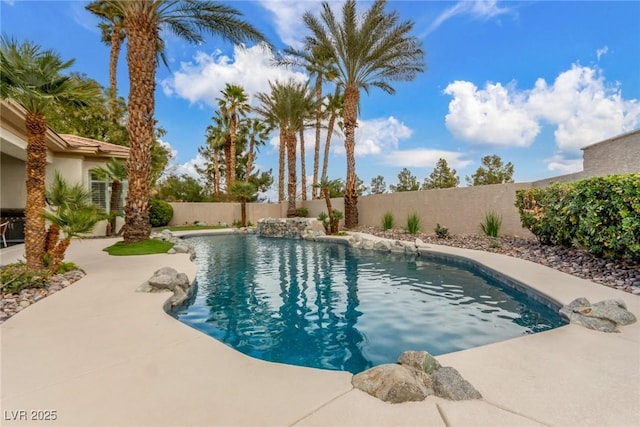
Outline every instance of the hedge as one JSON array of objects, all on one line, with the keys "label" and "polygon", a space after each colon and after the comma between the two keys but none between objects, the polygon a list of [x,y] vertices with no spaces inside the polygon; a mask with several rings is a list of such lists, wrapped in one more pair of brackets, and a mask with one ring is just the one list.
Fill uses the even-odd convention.
[{"label": "hedge", "polygon": [[585,249],[598,256],[610,258],[628,258],[640,261],[640,173],[590,178],[567,184],[556,183],[544,188],[534,188],[516,191],[516,202],[523,227],[527,228],[544,244],[554,244]]}]

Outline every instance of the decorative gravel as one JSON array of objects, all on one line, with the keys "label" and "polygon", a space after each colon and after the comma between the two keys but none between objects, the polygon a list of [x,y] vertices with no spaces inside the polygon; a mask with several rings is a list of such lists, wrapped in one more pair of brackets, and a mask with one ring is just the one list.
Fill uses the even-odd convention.
[{"label": "decorative gravel", "polygon": [[405,240],[412,241],[418,238],[427,243],[479,250],[503,254],[538,263],[572,275],[610,287],[635,294],[640,296],[640,263],[626,260],[609,260],[596,257],[586,251],[558,246],[541,245],[537,240],[507,236],[496,239],[478,235],[455,235],[448,238],[439,238],[432,234],[420,234],[412,235],[402,230],[392,230],[384,231],[379,228],[369,227],[360,227],[359,231],[394,240]]},{"label": "decorative gravel", "polygon": [[[541,245],[537,240],[506,236],[495,239],[478,235],[457,235],[446,238],[439,238],[435,235],[420,233],[412,235],[400,230],[385,231],[372,227],[360,227],[359,231],[390,239],[412,241],[418,238],[428,243],[499,253],[538,263],[572,275],[610,287],[638,295],[640,295],[640,263],[623,260],[616,261],[598,258],[584,251],[556,246]],[[26,289],[18,293],[0,293],[0,324],[22,310],[42,299],[69,286],[86,275],[78,269],[64,274],[55,275],[45,287]]]}]

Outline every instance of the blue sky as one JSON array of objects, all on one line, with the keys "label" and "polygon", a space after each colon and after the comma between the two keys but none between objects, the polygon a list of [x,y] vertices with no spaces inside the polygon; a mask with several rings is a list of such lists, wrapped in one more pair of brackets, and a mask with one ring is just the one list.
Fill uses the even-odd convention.
[{"label": "blue sky", "polygon": [[[386,7],[415,22],[414,34],[423,42],[428,67],[415,81],[394,83],[397,93],[392,96],[375,89],[368,95],[362,94],[360,124],[356,135],[357,173],[368,184],[373,176],[384,175],[387,184],[396,183],[398,171],[407,166],[421,182],[432,170],[439,157],[444,157],[457,171],[464,186],[464,177],[473,173],[484,155],[497,154],[515,165],[515,181],[524,182],[581,170],[581,147],[640,127],[640,1],[520,1],[514,2],[390,1]],[[192,46],[168,34],[163,34],[171,69],[160,67],[157,76],[156,119],[169,133],[162,139],[175,151],[174,170],[190,172],[199,161],[196,148],[201,145],[221,90],[227,82],[243,85],[249,94],[268,90],[268,80],[306,77],[298,71],[272,68],[267,53],[258,46],[234,47],[210,36],[203,45]],[[108,47],[101,43],[96,18],[84,10],[84,1],[0,1],[2,34],[21,40],[30,40],[59,52],[64,59],[76,58],[73,69],[108,85]],[[306,10],[319,10],[320,1],[228,1],[245,15],[245,19],[265,33],[276,47],[298,46],[306,32],[300,18]],[[332,142],[329,177],[345,179],[345,159],[342,138],[336,135]],[[262,148],[257,161],[261,170],[272,168],[277,176],[276,133],[270,145]],[[124,51],[119,68],[119,95],[126,97],[129,88]],[[311,175],[313,138],[311,130],[307,137],[307,175]],[[342,2],[330,2],[338,9]]]}]

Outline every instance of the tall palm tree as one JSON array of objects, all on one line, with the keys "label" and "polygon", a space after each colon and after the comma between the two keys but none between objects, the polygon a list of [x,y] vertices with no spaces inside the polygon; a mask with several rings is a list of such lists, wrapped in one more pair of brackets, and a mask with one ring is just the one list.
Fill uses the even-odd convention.
[{"label": "tall palm tree", "polygon": [[126,38],[126,33],[124,27],[123,17],[113,5],[103,0],[94,0],[84,8],[99,17],[102,21],[99,25],[102,36],[102,42],[110,47],[109,72],[109,108],[112,120],[117,122],[117,68],[122,44]]},{"label": "tall palm tree", "polygon": [[286,56],[277,62],[282,65],[294,65],[304,67],[311,77],[315,79],[314,85],[316,106],[315,115],[315,134],[314,157],[314,165],[312,189],[312,198],[319,198],[318,178],[320,147],[321,131],[323,114],[321,101],[323,97],[323,84],[325,80],[331,80],[335,77],[336,73],[334,69],[334,59],[329,51],[317,45],[311,46],[307,49],[300,50],[291,48],[285,49]]},{"label": "tall palm tree", "polygon": [[330,144],[333,134],[337,117],[341,117],[344,105],[344,98],[340,91],[340,87],[336,86],[334,94],[327,97],[327,103],[325,112],[329,115],[329,119],[327,128],[327,132],[324,150],[323,164],[321,180],[327,180],[328,162],[330,151]]},{"label": "tall palm tree", "polygon": [[275,83],[269,82],[270,93],[260,92],[256,94],[256,98],[260,101],[260,105],[254,109],[272,128],[279,128],[279,159],[278,182],[278,202],[284,201],[285,162],[287,131],[288,107],[285,95],[285,85],[279,82]]},{"label": "tall palm tree", "polygon": [[151,231],[149,220],[150,154],[154,130],[156,55],[163,43],[160,34],[161,29],[165,29],[182,39],[195,44],[204,42],[203,33],[208,33],[236,43],[247,41],[263,42],[266,38],[251,25],[239,18],[240,12],[231,7],[207,0],[105,0],[115,8],[117,14],[122,17],[128,41],[127,60],[129,70],[130,88],[128,106],[128,128],[130,139],[130,153],[128,165],[129,188],[125,210],[125,225],[124,238],[125,242],[134,242],[148,239]]},{"label": "tall palm tree", "polygon": [[[230,120],[228,116],[224,115],[217,111],[212,118],[213,124],[208,126],[206,135],[207,141],[207,149],[210,150],[210,158],[212,162],[212,171],[213,191],[214,197],[218,198],[220,195],[221,172],[220,174],[220,151],[224,151],[224,158],[226,164],[229,154],[228,154],[230,143]],[[227,163],[225,166],[225,176],[227,173]],[[229,189],[228,181],[226,181],[226,189]]]},{"label": "tall palm tree", "polygon": [[389,82],[413,80],[418,73],[424,71],[424,53],[417,38],[409,34],[414,25],[412,21],[401,21],[397,12],[385,13],[386,0],[376,0],[362,16],[357,16],[355,0],[347,0],[343,5],[341,22],[338,21],[329,3],[323,2],[319,18],[310,12],[306,12],[303,17],[305,24],[312,33],[305,40],[305,46],[326,49],[336,61],[336,82],[344,89],[344,102],[343,121],[347,162],[347,170],[345,194],[345,226],[350,229],[358,225],[357,195],[355,165],[355,129],[357,125],[360,88],[368,92],[371,87],[377,87],[392,95],[395,91]]},{"label": "tall palm tree", "polygon": [[229,147],[227,151],[228,155],[226,159],[227,174],[226,179],[228,189],[232,188],[235,181],[235,177],[236,173],[235,169],[236,155],[236,143],[238,131],[238,126],[239,116],[244,116],[250,111],[250,107],[247,94],[241,86],[227,83],[222,93],[222,97],[217,99],[219,107],[221,113],[228,116],[230,120],[230,130]]},{"label": "tall palm tree", "polygon": [[26,109],[25,121],[27,138],[26,181],[27,198],[25,212],[25,244],[27,268],[33,270],[42,269],[45,246],[45,221],[39,214],[45,207],[45,181],[47,149],[46,142],[47,121],[45,116],[57,106],[64,105],[81,107],[90,105],[100,100],[99,88],[75,77],[61,74],[73,64],[74,60],[62,61],[58,54],[51,50],[42,50],[40,46],[28,41],[21,43],[3,37],[0,41],[0,98],[14,101]]},{"label": "tall palm tree", "polygon": [[106,235],[109,236],[116,234],[116,224],[117,218],[121,213],[122,207],[120,202],[121,200],[123,183],[127,178],[127,171],[126,164],[122,161],[112,158],[104,165],[106,166],[92,169],[92,171],[100,179],[109,182],[111,187],[111,191],[108,216],[109,222]]},{"label": "tall palm tree", "polygon": [[[297,175],[296,170],[296,150],[297,140],[296,135],[304,125],[304,120],[312,109],[313,103],[312,96],[308,89],[308,84],[290,80],[286,83],[270,83],[271,93],[259,93],[255,96],[261,101],[261,105],[255,110],[271,123],[277,123],[280,131],[281,150],[280,155],[282,160],[286,149],[288,174],[287,187],[287,197],[288,203],[287,216],[295,216],[296,206]],[[280,186],[283,186],[284,168],[280,169]]]},{"label": "tall palm tree", "polygon": [[256,118],[251,118],[246,121],[245,131],[249,139],[249,149],[244,181],[245,183],[249,182],[250,177],[252,173],[255,156],[259,146],[265,145],[271,131],[270,126],[265,122]]}]

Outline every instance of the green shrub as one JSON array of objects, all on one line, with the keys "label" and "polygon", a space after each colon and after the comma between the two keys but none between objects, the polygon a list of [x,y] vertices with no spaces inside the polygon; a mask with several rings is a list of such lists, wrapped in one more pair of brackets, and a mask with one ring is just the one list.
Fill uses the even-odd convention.
[{"label": "green shrub", "polygon": [[529,229],[543,243],[583,248],[596,255],[611,258],[623,258],[640,259],[640,173],[590,178],[568,184],[557,184],[544,188],[521,190],[517,192],[516,202],[523,226]]},{"label": "green shrub", "polygon": [[502,222],[502,219],[500,215],[493,211],[490,211],[485,214],[485,218],[484,222],[480,224],[480,228],[483,233],[487,236],[497,238],[499,234]]},{"label": "green shrub", "polygon": [[308,217],[308,215],[309,213],[307,208],[305,207],[300,207],[296,209],[296,216],[299,217],[304,218]]},{"label": "green shrub", "polygon": [[152,227],[161,227],[167,225],[171,220],[173,216],[173,210],[172,206],[168,203],[162,200],[156,199],[150,199],[149,216],[149,221]]},{"label": "green shrub", "polygon": [[394,219],[393,214],[389,211],[388,211],[383,215],[382,222],[382,227],[384,231],[386,231],[392,229],[394,225]]},{"label": "green shrub", "polygon": [[411,234],[417,234],[419,230],[420,226],[420,218],[417,213],[411,213],[407,218],[407,223],[406,230]]},{"label": "green shrub", "polygon": [[26,264],[23,262],[19,262],[0,267],[0,290],[3,292],[17,293],[26,288],[34,288],[43,287],[51,276],[48,269],[33,271],[28,270]]},{"label": "green shrub", "polygon": [[434,230],[437,237],[440,238],[446,238],[450,237],[449,231],[447,227],[443,226],[441,226],[438,222]]}]

